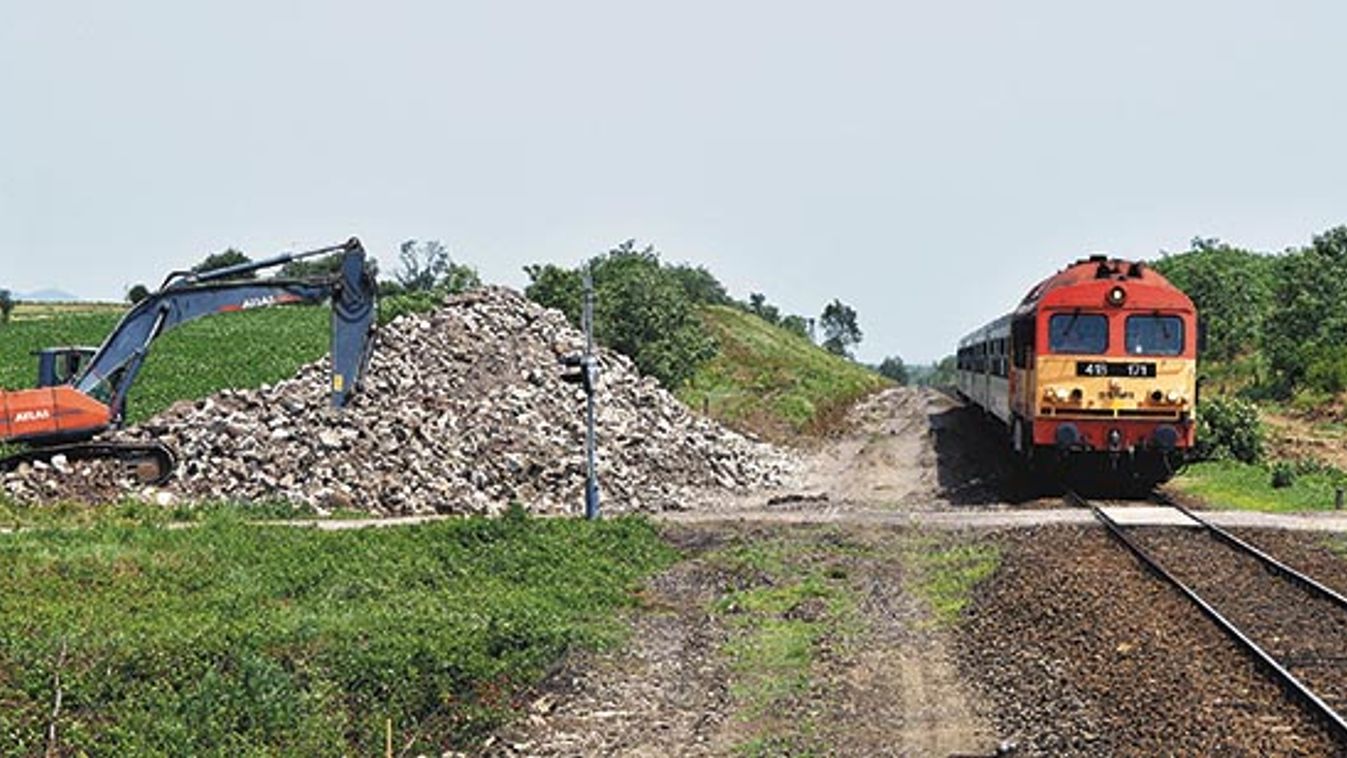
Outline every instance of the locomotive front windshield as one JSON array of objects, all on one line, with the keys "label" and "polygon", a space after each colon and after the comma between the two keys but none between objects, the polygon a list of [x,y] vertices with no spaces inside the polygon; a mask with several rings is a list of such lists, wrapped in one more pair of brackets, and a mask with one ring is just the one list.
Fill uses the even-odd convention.
[{"label": "locomotive front windshield", "polygon": [[1108,318],[1101,314],[1066,313],[1052,315],[1049,320],[1049,345],[1051,352],[1058,353],[1089,354],[1101,354],[1107,351],[1108,343]]},{"label": "locomotive front windshield", "polygon": [[1184,327],[1182,319],[1176,316],[1142,315],[1135,315],[1127,317],[1125,331],[1125,341],[1127,353],[1137,355],[1176,356],[1182,353],[1184,346]]}]

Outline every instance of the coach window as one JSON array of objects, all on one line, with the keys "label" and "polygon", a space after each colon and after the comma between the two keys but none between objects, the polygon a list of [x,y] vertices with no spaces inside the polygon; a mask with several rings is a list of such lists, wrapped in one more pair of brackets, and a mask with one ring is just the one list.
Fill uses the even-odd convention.
[{"label": "coach window", "polygon": [[1127,317],[1125,329],[1125,341],[1127,352],[1135,355],[1176,356],[1181,354],[1184,348],[1184,325],[1182,319],[1176,316],[1144,315],[1135,315]]},{"label": "coach window", "polygon": [[1018,368],[1028,368],[1029,358],[1033,348],[1035,322],[1032,317],[1024,317],[1014,320],[1012,327],[1012,348],[1014,365]]},{"label": "coach window", "polygon": [[1108,344],[1108,318],[1101,314],[1069,313],[1053,314],[1049,321],[1049,350],[1054,353],[1101,354],[1107,351]]}]

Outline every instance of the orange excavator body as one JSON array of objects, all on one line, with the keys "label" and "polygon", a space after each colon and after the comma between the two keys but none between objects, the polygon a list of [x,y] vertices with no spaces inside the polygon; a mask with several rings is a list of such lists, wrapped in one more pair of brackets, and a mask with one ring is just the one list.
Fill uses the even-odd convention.
[{"label": "orange excavator body", "polygon": [[0,390],[0,440],[11,441],[74,439],[85,439],[107,429],[111,423],[111,411],[106,405],[68,385],[32,389],[7,391]]}]

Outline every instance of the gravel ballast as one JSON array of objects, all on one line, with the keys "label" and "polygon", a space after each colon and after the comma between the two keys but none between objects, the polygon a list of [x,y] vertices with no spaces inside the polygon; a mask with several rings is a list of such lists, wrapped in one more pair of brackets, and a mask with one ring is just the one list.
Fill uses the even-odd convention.
[{"label": "gravel ballast", "polygon": [[1342,752],[1327,731],[1183,597],[1141,568],[1133,557],[1098,527],[1056,527],[1011,531],[1000,537],[1003,559],[1001,571],[979,589],[959,634],[960,666],[966,678],[980,687],[992,707],[1000,736],[1015,745],[1016,755],[1334,755]]}]

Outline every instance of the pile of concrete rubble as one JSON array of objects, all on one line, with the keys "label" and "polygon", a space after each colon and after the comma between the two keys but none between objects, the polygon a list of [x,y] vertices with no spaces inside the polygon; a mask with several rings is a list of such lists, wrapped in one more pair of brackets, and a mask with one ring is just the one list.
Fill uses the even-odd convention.
[{"label": "pile of concrete rubble", "polygon": [[[488,288],[453,297],[431,313],[400,317],[381,329],[363,391],[345,411],[328,408],[326,361],[305,366],[294,378],[255,390],[222,392],[200,401],[179,403],[141,426],[116,433],[119,439],[160,439],[176,449],[181,462],[171,481],[155,492],[119,478],[104,496],[144,495],[159,501],[284,500],[308,504],[321,511],[347,507],[381,514],[498,513],[514,501],[534,512],[569,513],[582,508],[584,481],[584,394],[577,386],[563,382],[559,357],[583,348],[583,337],[559,312],[543,308],[506,289]],[[653,379],[642,377],[627,357],[603,350],[598,402],[599,469],[606,511],[682,509],[704,500],[787,483],[796,466],[792,456],[692,414]],[[8,475],[3,486],[19,498],[89,497],[88,485],[99,478],[92,465],[57,463]]]}]

